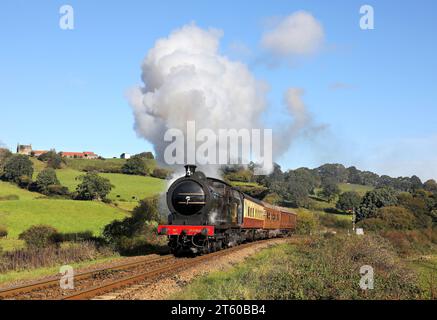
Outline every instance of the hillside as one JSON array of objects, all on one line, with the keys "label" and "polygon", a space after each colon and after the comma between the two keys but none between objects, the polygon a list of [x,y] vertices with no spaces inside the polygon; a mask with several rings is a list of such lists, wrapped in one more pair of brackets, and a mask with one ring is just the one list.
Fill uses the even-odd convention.
[{"label": "hillside", "polygon": [[[0,226],[5,226],[9,233],[7,239],[0,239],[0,246],[5,250],[21,247],[23,243],[18,239],[18,235],[32,225],[42,224],[51,225],[63,233],[91,231],[95,235],[100,235],[103,227],[115,219],[121,219],[128,215],[127,210],[131,210],[137,206],[139,200],[149,197],[164,191],[166,186],[166,180],[145,176],[126,175],[117,173],[101,173],[100,175],[110,180],[114,187],[108,197],[116,206],[93,201],[60,200],[47,197],[41,194],[22,189],[11,183],[0,181]],[[77,178],[86,173],[82,171],[91,167],[103,169],[107,169],[111,166],[121,166],[125,160],[116,159],[106,160],[95,160],[67,159],[67,167],[55,171],[62,185],[68,187],[70,191],[75,191],[76,187],[81,181]],[[31,157],[34,167],[34,174],[33,179],[35,179],[39,172],[44,169],[45,163]]]}]

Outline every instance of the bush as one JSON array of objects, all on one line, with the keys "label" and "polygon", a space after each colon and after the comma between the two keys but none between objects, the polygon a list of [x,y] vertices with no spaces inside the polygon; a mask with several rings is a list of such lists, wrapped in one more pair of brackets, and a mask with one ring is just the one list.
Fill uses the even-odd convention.
[{"label": "bush", "polygon": [[106,240],[113,245],[116,250],[123,254],[131,254],[138,253],[142,246],[159,246],[163,245],[164,238],[156,236],[156,227],[161,218],[158,208],[158,199],[156,196],[155,198],[145,199],[140,202],[139,206],[134,209],[132,216],[126,218],[121,221],[116,220],[104,227],[103,235]]},{"label": "bush", "polygon": [[7,228],[3,226],[0,226],[0,238],[4,238],[7,237],[8,233]]},{"label": "bush", "polygon": [[384,207],[377,210],[376,214],[376,218],[380,218],[386,223],[389,228],[396,229],[410,229],[410,230],[415,228],[415,216],[408,210],[402,207],[396,206],[387,206],[389,207]]},{"label": "bush", "polygon": [[50,185],[47,187],[47,191],[48,195],[53,196],[68,196],[69,194],[69,190],[67,187],[60,185]]},{"label": "bush", "polygon": [[171,172],[172,171],[162,168],[155,168],[152,173],[151,176],[154,177],[161,179],[166,179],[170,176]]},{"label": "bush", "polygon": [[45,248],[59,243],[61,239],[60,240],[60,235],[56,229],[50,226],[44,225],[36,225],[38,226],[33,226],[23,232],[19,235],[19,239],[24,240],[28,248]]},{"label": "bush", "polygon": [[386,230],[388,227],[387,223],[383,220],[379,218],[368,218],[357,223],[357,227],[363,228],[366,231],[377,231]]},{"label": "bush", "polygon": [[17,183],[19,187],[24,189],[28,189],[29,187],[32,183],[32,179],[30,177],[26,176],[22,176],[18,179]]},{"label": "bush", "polygon": [[27,270],[35,268],[58,266],[73,263],[94,260],[100,257],[109,256],[114,254],[107,247],[97,247],[95,243],[89,242],[81,242],[79,243],[69,243],[61,247],[59,246],[52,246],[45,248],[29,248],[5,252],[0,258],[0,273],[14,270],[16,271]]},{"label": "bush", "polygon": [[151,197],[153,198],[148,198],[141,200],[139,204],[133,211],[133,218],[138,221],[150,221],[161,222],[162,218],[158,209],[158,201],[159,201],[158,197]]},{"label": "bush", "polygon": [[86,241],[95,240],[95,237],[93,236],[93,232],[89,231],[83,231],[85,232],[67,233],[63,233],[59,234],[59,237],[60,241],[65,242],[81,242]]},{"label": "bush", "polygon": [[319,225],[319,221],[316,216],[312,213],[308,212],[299,212],[297,218],[296,234],[311,234],[315,231],[316,231]]},{"label": "bush", "polygon": [[320,222],[322,225],[329,228],[344,229],[352,228],[352,221],[348,219],[349,220],[344,219],[340,219],[335,216],[331,214],[325,214],[319,216]]}]

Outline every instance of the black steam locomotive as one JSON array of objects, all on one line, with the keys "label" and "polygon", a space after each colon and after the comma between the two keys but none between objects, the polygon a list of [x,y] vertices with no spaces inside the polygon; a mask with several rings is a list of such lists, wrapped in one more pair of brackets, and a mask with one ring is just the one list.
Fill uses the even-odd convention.
[{"label": "black steam locomotive", "polygon": [[247,240],[251,241],[274,236],[288,234],[295,228],[295,214],[286,209],[273,206],[252,198],[236,189],[222,180],[206,177],[204,173],[197,171],[195,165],[186,165],[186,175],[178,179],[169,188],[167,194],[167,204],[170,211],[167,225],[159,225],[158,234],[169,236],[169,245],[173,253],[177,254],[188,251],[194,253],[206,253],[237,245]]}]

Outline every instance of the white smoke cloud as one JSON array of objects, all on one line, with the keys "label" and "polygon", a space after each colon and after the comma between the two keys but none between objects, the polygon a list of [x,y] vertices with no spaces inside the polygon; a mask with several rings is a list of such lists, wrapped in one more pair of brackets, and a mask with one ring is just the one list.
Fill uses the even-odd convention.
[{"label": "white smoke cloud", "polygon": [[218,53],[219,43],[222,32],[214,29],[204,30],[192,24],[173,31],[168,38],[159,39],[148,53],[142,64],[142,78],[144,83],[144,87],[132,89],[128,94],[135,116],[135,128],[138,134],[154,144],[158,157],[162,155],[166,145],[163,140],[164,132],[170,128],[176,128],[185,132],[188,119],[196,121],[196,129],[210,128],[215,131],[219,129],[244,128],[261,128],[259,116],[266,109],[265,94],[267,89],[266,84],[255,79],[245,64],[230,60]]},{"label": "white smoke cloud", "polygon": [[261,45],[273,55],[285,57],[300,55],[308,55],[316,53],[322,46],[324,41],[324,30],[320,22],[315,19],[311,14],[304,11],[298,11],[278,21],[272,29],[264,33],[261,40]]},{"label": "white smoke cloud", "polygon": [[[154,145],[158,160],[163,160],[164,151],[170,142],[164,142],[164,134],[168,129],[175,128],[180,130],[186,135],[187,121],[195,121],[197,131],[201,129],[212,129],[215,133],[220,129],[263,129],[262,116],[267,107],[266,96],[268,86],[265,82],[257,80],[244,63],[233,61],[219,53],[219,42],[224,32],[214,29],[203,30],[194,24],[190,24],[174,31],[168,37],[157,40],[153,48],[149,50],[142,64],[142,74],[143,86],[131,89],[128,94],[135,118],[135,129],[138,135],[146,139]],[[287,150],[293,137],[297,135],[309,121],[310,117],[299,97],[304,93],[299,89],[290,89],[286,96],[287,104],[294,119],[276,131],[283,138],[279,143],[274,135],[274,159]]]},{"label": "white smoke cloud", "polygon": [[305,90],[301,88],[289,87],[284,94],[283,101],[293,119],[292,123],[288,126],[283,127],[283,129],[277,133],[276,143],[274,145],[274,152],[279,156],[288,150],[294,140],[299,136],[308,137],[312,137],[316,135],[327,128],[327,126],[323,124],[316,124],[313,116],[306,105],[303,100],[303,95],[305,94]]}]

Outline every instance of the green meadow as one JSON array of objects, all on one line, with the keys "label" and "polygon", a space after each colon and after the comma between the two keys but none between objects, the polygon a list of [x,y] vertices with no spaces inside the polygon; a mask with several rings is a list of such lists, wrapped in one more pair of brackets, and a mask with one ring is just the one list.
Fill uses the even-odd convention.
[{"label": "green meadow", "polygon": [[[9,232],[7,238],[0,239],[0,245],[5,251],[23,246],[22,240],[18,240],[18,235],[32,225],[43,224],[50,225],[57,228],[61,233],[91,231],[96,235],[100,235],[105,225],[116,219],[122,219],[137,206],[139,200],[164,192],[167,181],[151,177],[127,175],[114,173],[101,173],[100,175],[109,179],[114,186],[108,198],[114,201],[115,205],[109,205],[101,202],[91,201],[60,200],[46,197],[40,194],[22,189],[11,183],[0,181],[0,226],[5,226]],[[80,182],[79,176],[86,174],[81,169],[102,165],[117,165],[125,161],[119,159],[107,160],[92,160],[70,159],[66,162],[75,168],[67,167],[55,171],[62,185],[68,187],[70,191],[74,191]],[[32,158],[34,165],[34,180],[40,171],[44,169],[45,163]]]}]

